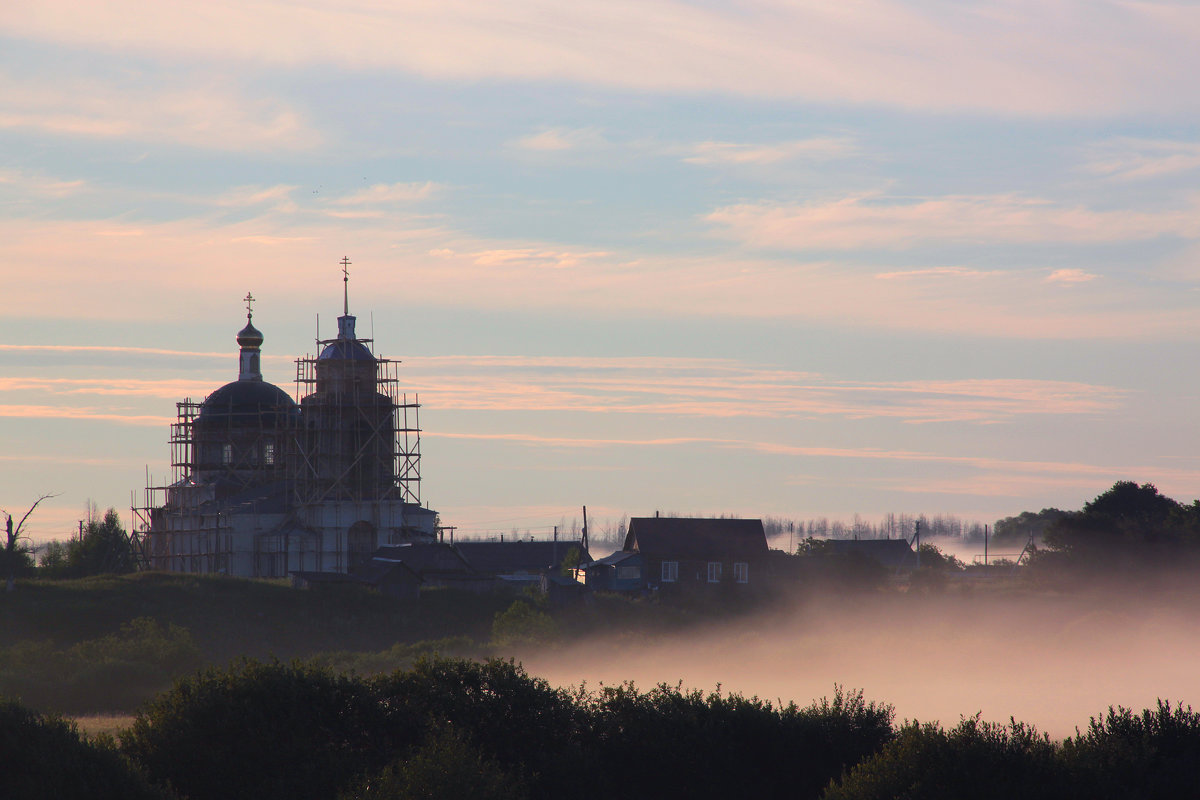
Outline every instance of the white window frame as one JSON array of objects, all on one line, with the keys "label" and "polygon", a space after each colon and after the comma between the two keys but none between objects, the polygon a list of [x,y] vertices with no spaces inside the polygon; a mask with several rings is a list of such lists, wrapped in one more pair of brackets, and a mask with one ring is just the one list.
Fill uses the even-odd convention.
[{"label": "white window frame", "polygon": [[708,562],[707,567],[707,583],[717,583],[721,582],[722,576],[722,562]]},{"label": "white window frame", "polygon": [[736,583],[745,584],[749,584],[748,569],[749,565],[748,562],[734,562],[734,578]]},{"label": "white window frame", "polygon": [[232,443],[224,443],[222,446],[222,465],[228,466],[233,464],[233,447]]},{"label": "white window frame", "polygon": [[678,582],[678,573],[679,561],[662,561],[661,580],[663,583]]}]

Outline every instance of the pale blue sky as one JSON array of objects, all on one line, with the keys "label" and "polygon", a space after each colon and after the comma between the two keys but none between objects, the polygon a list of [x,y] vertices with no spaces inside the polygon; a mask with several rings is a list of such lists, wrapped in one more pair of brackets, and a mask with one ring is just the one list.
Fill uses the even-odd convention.
[{"label": "pale blue sky", "polygon": [[1153,482],[1180,501],[1200,495],[1194,411],[1200,388],[1190,362],[1199,331],[1200,149],[1200,10],[1192,3],[681,2],[313,3],[9,3],[0,10],[0,257],[5,299],[0,341],[0,506],[20,513],[42,492],[62,492],[30,522],[35,539],[67,535],[88,498],[128,513],[131,491],[168,474],[167,423],[183,396],[198,398],[237,376],[234,334],[244,322],[241,296],[254,292],[268,379],[291,389],[292,359],[311,350],[317,313],[328,327],[340,308],[340,257],[352,258],[351,306],[383,355],[404,360],[402,383],[423,400],[425,500],[463,530],[545,529],[585,504],[601,519],[663,511],[807,517],[951,512],[982,521],[1050,505],[1075,509],[1119,478]]}]

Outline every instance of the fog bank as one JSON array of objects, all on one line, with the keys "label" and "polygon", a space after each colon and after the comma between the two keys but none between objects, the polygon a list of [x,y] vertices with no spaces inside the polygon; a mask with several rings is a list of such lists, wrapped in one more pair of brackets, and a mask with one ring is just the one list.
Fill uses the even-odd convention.
[{"label": "fog bank", "polygon": [[1069,735],[1113,704],[1140,710],[1161,698],[1200,706],[1200,678],[1195,667],[1200,651],[1200,599],[1164,589],[1147,598],[1145,590],[1091,587],[1085,594],[1012,594],[983,587],[928,596],[881,595],[852,599],[823,598],[800,601],[789,609],[659,636],[608,636],[556,651],[520,654],[527,669],[556,685],[636,683],[644,689],[661,682],[708,690],[713,688],[803,705],[831,693],[835,684],[864,690],[867,699],[894,704],[899,719],[937,720],[947,727],[980,711],[986,720],[1007,721],[1010,715],[1058,738]]}]

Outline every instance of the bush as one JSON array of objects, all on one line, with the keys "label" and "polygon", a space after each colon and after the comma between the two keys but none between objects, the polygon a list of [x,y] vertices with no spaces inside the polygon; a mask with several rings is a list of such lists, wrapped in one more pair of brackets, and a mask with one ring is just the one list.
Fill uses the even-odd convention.
[{"label": "bush", "polygon": [[95,745],[82,740],[74,725],[54,716],[41,716],[11,701],[0,701],[0,780],[6,800],[54,798],[58,800],[107,800],[134,800],[171,797],[168,792],[154,788],[142,773],[124,759],[111,745],[111,740],[105,739]]},{"label": "bush", "polygon": [[1175,798],[1195,795],[1197,785],[1196,766],[1200,761],[1200,716],[1189,707],[1175,706],[1159,700],[1156,709],[1145,709],[1138,715],[1124,708],[1109,709],[1106,715],[1091,720],[1087,730],[1064,742],[1063,755],[1066,766],[1084,796],[1095,798]]},{"label": "bush", "polygon": [[948,733],[935,724],[907,723],[882,751],[850,770],[838,784],[832,784],[825,794],[826,800],[889,800],[901,797],[911,800],[989,800],[1059,798],[1070,795],[1056,759],[1056,749],[1044,735],[1040,735],[1031,727],[1012,721],[1007,725],[981,722],[978,716],[964,720]]},{"label": "bush", "polygon": [[496,761],[485,757],[450,725],[435,734],[408,759],[396,761],[379,774],[362,782],[355,790],[341,795],[342,800],[442,800],[446,798],[469,798],[473,800],[521,800],[529,796],[522,781],[500,767]]},{"label": "bush", "polygon": [[162,626],[153,619],[141,617],[124,624],[117,633],[79,643],[62,651],[48,642],[24,641],[0,650],[0,691],[38,709],[69,713],[83,713],[131,708],[169,686],[175,676],[195,668],[200,663],[201,653],[187,630],[175,625]]},{"label": "bush", "polygon": [[418,661],[413,669],[373,679],[370,683],[381,704],[401,710],[418,742],[430,741],[447,724],[486,759],[494,760],[501,768],[528,783],[531,797],[560,797],[564,787],[574,785],[584,777],[581,731],[585,721],[573,696],[550,686],[545,680],[529,676],[519,664],[495,659],[483,662],[433,658]]},{"label": "bush", "polygon": [[558,626],[554,619],[544,611],[523,600],[516,600],[504,611],[496,614],[493,624],[493,645],[500,647],[508,647],[549,642],[557,638]]},{"label": "bush", "polygon": [[148,704],[137,716],[131,728],[120,735],[122,751],[142,765],[152,779],[169,784],[192,800],[217,800],[285,798],[332,798],[357,775],[383,768],[393,757],[398,742],[392,731],[405,731],[411,727],[396,719],[396,710],[380,705],[364,683],[310,666],[246,661],[226,670],[210,669],[178,682],[173,689]]},{"label": "bush", "polygon": [[595,779],[607,782],[597,796],[625,796],[711,798],[750,796],[814,798],[841,770],[880,748],[892,736],[890,707],[864,703],[860,693],[845,694],[838,688],[833,701],[823,700],[803,710],[792,704],[780,709],[758,699],[661,685],[643,694],[629,683],[618,687],[606,687],[590,701],[594,742],[589,745],[601,763],[591,772]]}]

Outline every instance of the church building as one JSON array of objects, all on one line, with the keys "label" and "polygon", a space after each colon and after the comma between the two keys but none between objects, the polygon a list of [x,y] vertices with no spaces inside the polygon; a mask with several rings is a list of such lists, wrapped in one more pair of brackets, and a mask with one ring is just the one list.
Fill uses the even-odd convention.
[{"label": "church building", "polygon": [[339,317],[337,338],[317,341],[319,355],[297,359],[295,397],[263,379],[260,360],[264,336],[252,323],[252,296],[247,295],[247,324],[235,337],[240,349],[237,379],[213,391],[201,402],[179,401],[177,420],[171,427],[172,480],[167,486],[147,487],[145,507],[135,510],[137,543],[148,568],[168,571],[226,574],[245,577],[284,577],[293,571],[343,573],[368,559],[382,545],[435,541],[436,513],[421,505],[419,402],[398,391],[397,361],[375,357],[370,339],[359,338],[348,305],[348,259],[342,259],[345,287],[343,315]]}]

